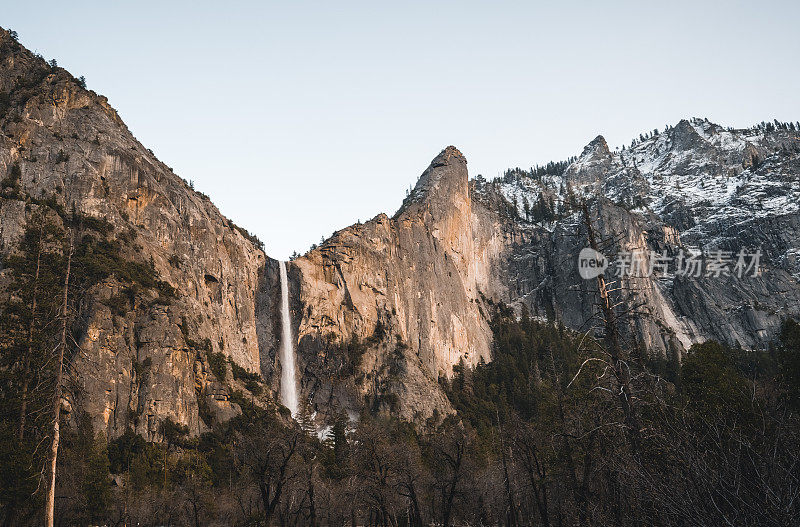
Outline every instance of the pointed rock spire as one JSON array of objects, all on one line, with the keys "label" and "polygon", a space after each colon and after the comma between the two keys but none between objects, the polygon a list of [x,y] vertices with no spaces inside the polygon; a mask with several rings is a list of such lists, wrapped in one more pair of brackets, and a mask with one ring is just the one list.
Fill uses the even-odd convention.
[{"label": "pointed rock spire", "polygon": [[565,174],[565,178],[575,184],[579,185],[598,182],[604,177],[610,169],[612,164],[612,156],[607,143],[602,135],[599,135],[588,144],[587,144],[579,158],[566,169]]},{"label": "pointed rock spire", "polygon": [[413,190],[406,199],[398,212],[400,214],[416,203],[438,203],[445,204],[450,203],[454,200],[469,200],[467,160],[463,154],[454,146],[448,146],[437,155],[419,178]]},{"label": "pointed rock spire", "polygon": [[601,157],[610,157],[610,151],[607,143],[605,139],[602,135],[599,135],[584,147],[581,157],[590,157],[594,158]]}]

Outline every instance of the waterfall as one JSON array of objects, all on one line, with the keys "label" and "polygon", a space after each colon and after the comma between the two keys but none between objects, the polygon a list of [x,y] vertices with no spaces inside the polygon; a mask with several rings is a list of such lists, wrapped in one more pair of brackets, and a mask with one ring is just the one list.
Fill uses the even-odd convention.
[{"label": "waterfall", "polygon": [[293,417],[297,415],[298,409],[298,394],[296,372],[294,342],[292,338],[291,321],[289,307],[289,295],[286,265],[285,261],[280,261],[281,301],[281,309],[282,331],[280,357],[282,371],[281,375],[280,392],[281,403],[290,410]]}]

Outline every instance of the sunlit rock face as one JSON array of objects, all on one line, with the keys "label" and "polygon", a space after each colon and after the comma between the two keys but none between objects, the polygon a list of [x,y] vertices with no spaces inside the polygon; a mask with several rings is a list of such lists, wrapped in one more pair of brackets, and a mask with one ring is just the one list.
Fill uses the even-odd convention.
[{"label": "sunlit rock face", "polygon": [[[455,147],[448,147],[435,158],[395,216],[379,215],[365,223],[352,226],[336,233],[320,247],[294,262],[300,273],[300,297],[303,307],[299,328],[301,347],[307,353],[319,353],[319,338],[343,342],[355,337],[374,348],[366,355],[365,371],[379,378],[390,357],[379,351],[384,348],[402,348],[402,368],[423,376],[431,387],[423,393],[409,393],[407,382],[400,382],[400,412],[409,417],[429,416],[434,409],[446,411],[444,399],[437,392],[435,383],[438,376],[451,376],[454,365],[462,361],[469,366],[491,358],[491,331],[487,321],[488,307],[484,302],[497,290],[496,273],[503,244],[500,233],[485,221],[492,216],[482,206],[473,204],[469,188],[466,159]],[[369,391],[369,382],[362,389]]]},{"label": "sunlit rock face", "polygon": [[[419,374],[431,381],[451,374],[453,365],[491,359],[491,334],[486,322],[493,302],[502,301],[521,311],[589,333],[597,333],[596,283],[579,278],[576,255],[588,244],[586,228],[577,203],[587,201],[593,227],[611,258],[622,253],[637,253],[642,271],[649,269],[654,252],[674,260],[680,252],[729,251],[731,272],[738,250],[763,250],[758,276],[717,276],[611,276],[614,300],[623,316],[620,323],[628,346],[650,354],[678,358],[694,343],[712,339],[752,348],[764,348],[775,336],[784,317],[800,315],[798,204],[800,200],[800,138],[789,128],[724,129],[705,120],[693,119],[640,139],[629,149],[611,151],[602,135],[590,142],[576,159],[543,176],[517,170],[496,181],[468,180],[466,160],[454,147],[447,147],[431,164],[394,218],[383,215],[343,230],[296,262],[298,271],[300,348],[309,364],[317,364],[333,348],[320,342],[344,342],[354,337],[369,343],[363,366],[367,379],[353,390],[366,397],[382,390],[400,394],[399,411],[409,418],[447,409],[431,391],[420,390]],[[315,400],[340,399],[343,386],[311,377],[303,387]],[[397,341],[403,343],[403,361],[413,373],[388,381]],[[385,334],[382,339],[371,338],[378,328]]]},{"label": "sunlit rock face", "polygon": [[[198,433],[205,426],[198,417],[198,401],[205,401],[224,416],[234,411],[225,388],[208,370],[207,352],[219,352],[249,371],[260,371],[260,343],[270,344],[271,327],[257,332],[256,297],[260,283],[268,279],[264,271],[267,259],[261,250],[217,210],[207,197],[195,191],[134,138],[105,98],[83,88],[65,70],[51,67],[0,31],[0,91],[8,95],[8,104],[0,115],[0,179],[6,176],[15,164],[21,169],[21,193],[0,195],[0,259],[13,252],[36,206],[30,199],[51,198],[63,208],[108,221],[113,228],[106,236],[121,245],[121,255],[128,260],[153,265],[160,278],[176,289],[176,298],[168,303],[157,302],[154,291],[142,291],[114,312],[108,305],[112,297],[121,295],[126,286],[112,277],[88,292],[80,313],[83,326],[78,342],[81,351],[76,360],[72,408],[89,413],[96,428],[116,437],[130,427],[148,437],[158,437],[158,425],[168,417]],[[8,278],[0,272],[0,285]]]}]

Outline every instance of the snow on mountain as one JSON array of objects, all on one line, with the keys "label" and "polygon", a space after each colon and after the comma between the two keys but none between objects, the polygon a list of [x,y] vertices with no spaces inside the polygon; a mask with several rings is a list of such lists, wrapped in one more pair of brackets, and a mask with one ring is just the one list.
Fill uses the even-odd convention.
[{"label": "snow on mountain", "polygon": [[[562,175],[529,176],[527,171],[510,171],[498,184],[500,193],[524,222],[527,218],[525,204],[531,207],[543,197],[552,201],[556,209],[567,200],[567,193],[572,192],[577,196],[602,196],[641,216],[655,216],[666,224],[676,228],[684,242],[708,249],[729,245],[735,233],[755,221],[797,214],[800,208],[800,126],[780,127],[771,124],[741,130],[726,129],[705,119],[684,120],[660,133],[654,133],[626,148],[610,152],[601,136],[592,141],[578,158],[567,166]],[[794,256],[800,249],[795,245],[772,257],[776,260],[797,260]]]},{"label": "snow on mountain", "polygon": [[591,286],[578,277],[574,260],[586,241],[577,202],[586,197],[599,237],[615,241],[607,246],[608,254],[642,251],[646,265],[651,251],[676,257],[680,252],[708,256],[714,251],[735,255],[740,251],[761,251],[759,272],[742,280],[730,274],[720,277],[706,275],[647,277],[619,279],[619,305],[642,305],[628,327],[632,339],[647,349],[675,353],[697,342],[711,338],[748,347],[762,347],[773,338],[784,317],[800,315],[800,124],[766,123],[747,129],[727,129],[703,119],[691,119],[641,136],[628,147],[611,151],[602,135],[591,141],[577,158],[528,170],[512,169],[494,181],[475,180],[472,187],[475,199],[499,213],[513,248],[502,278],[509,286],[508,302],[515,305],[525,304],[530,312],[557,318],[569,326],[583,327],[592,316]]}]

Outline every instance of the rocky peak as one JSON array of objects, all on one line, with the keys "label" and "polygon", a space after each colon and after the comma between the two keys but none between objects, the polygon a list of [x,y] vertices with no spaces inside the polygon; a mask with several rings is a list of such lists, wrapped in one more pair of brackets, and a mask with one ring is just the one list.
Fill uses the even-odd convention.
[{"label": "rocky peak", "polygon": [[683,119],[671,130],[672,148],[678,150],[687,150],[698,147],[704,142],[703,138],[689,120]]},{"label": "rocky peak", "polygon": [[612,156],[607,143],[602,135],[599,135],[584,148],[580,157],[568,167],[564,174],[566,179],[574,184],[581,185],[601,182],[611,167],[612,163]]},{"label": "rocky peak", "polygon": [[444,148],[431,163],[432,166],[441,166],[446,165],[452,161],[460,161],[466,164],[467,162],[466,157],[455,146],[451,145]]},{"label": "rocky peak", "polygon": [[[0,179],[15,170],[17,182],[0,193],[0,260],[16,251],[34,210],[74,210],[106,226],[91,236],[108,243],[115,263],[81,294],[84,328],[76,339],[81,351],[73,365],[80,392],[71,400],[90,416],[96,429],[114,437],[131,428],[149,438],[157,436],[159,423],[168,417],[196,432],[203,426],[197,408],[206,401],[209,407],[232,408],[223,385],[206,376],[209,355],[216,352],[245,370],[257,372],[271,347],[271,304],[274,294],[265,299],[260,285],[273,282],[274,273],[265,269],[266,257],[252,237],[222,216],[213,204],[159,160],[133,136],[104,97],[84,88],[70,73],[26,49],[5,30],[0,30]],[[163,289],[156,289],[124,270],[138,265],[151,269]],[[0,273],[0,291],[4,290],[9,274]],[[111,298],[121,299],[113,310],[109,307]],[[146,376],[136,364],[148,363]],[[134,291],[132,298],[120,291]]]},{"label": "rocky peak", "polygon": [[607,143],[605,139],[602,135],[599,135],[584,147],[581,157],[604,158],[610,156],[610,151]]},{"label": "rocky peak", "polygon": [[[748,347],[764,347],[780,328],[781,317],[797,313],[800,271],[797,231],[800,182],[796,177],[800,147],[796,123],[766,123],[743,129],[726,128],[705,119],[692,118],[681,121],[662,132],[644,134],[628,148],[608,155],[601,137],[591,142],[559,178],[544,182],[556,195],[554,202],[566,201],[570,182],[575,193],[601,198],[607,236],[627,235],[627,249],[649,245],[649,250],[722,250],[731,252],[761,250],[762,274],[728,280],[676,280],[669,276],[649,283],[650,292],[642,296],[652,313],[662,313],[661,324],[672,329],[682,349],[709,337]],[[566,289],[545,294],[551,280],[569,283],[569,276],[553,279],[545,264],[538,263],[523,271],[514,270],[507,283],[520,284],[516,301],[526,303],[531,312],[551,310],[563,316],[566,324],[581,325],[583,319],[568,320],[573,313],[581,313],[579,304],[567,306],[571,299]],[[515,265],[551,258],[550,254],[568,253],[576,248],[558,248],[565,243],[559,232],[575,232],[574,217],[568,208],[563,216],[549,223],[517,206],[517,224],[531,230],[531,236],[549,238],[553,245],[543,250],[539,244],[519,246]],[[499,196],[508,202],[494,207],[502,211],[521,203],[535,204],[542,192],[542,181],[529,176],[498,181]],[[657,324],[637,331],[650,350],[670,350],[676,346],[669,335],[659,336],[661,327]],[[555,259],[549,269],[558,269],[565,257]]]},{"label": "rocky peak", "polygon": [[439,153],[431,162],[429,166],[419,178],[413,190],[403,203],[398,215],[411,208],[413,204],[449,203],[453,200],[469,200],[467,161],[464,155],[454,146],[448,146]]}]

